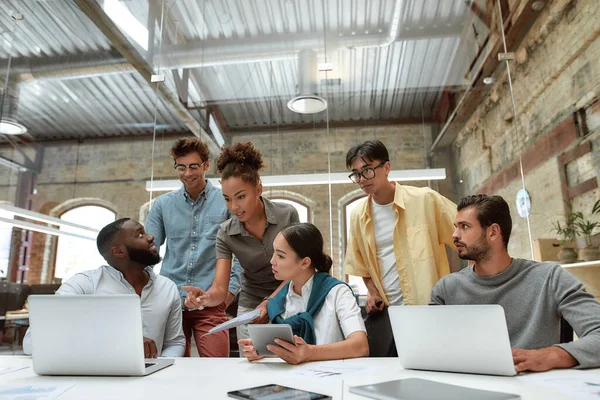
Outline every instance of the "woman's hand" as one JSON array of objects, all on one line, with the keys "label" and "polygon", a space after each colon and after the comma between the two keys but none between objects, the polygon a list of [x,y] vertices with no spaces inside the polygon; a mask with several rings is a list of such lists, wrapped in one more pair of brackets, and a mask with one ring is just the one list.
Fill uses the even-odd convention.
[{"label": "woman's hand", "polygon": [[311,352],[314,347],[306,343],[301,337],[294,335],[294,344],[285,341],[277,338],[274,342],[278,345],[267,345],[267,349],[285,361],[290,364],[295,365],[305,362],[310,361],[311,357]]},{"label": "woman's hand", "polygon": [[206,292],[199,288],[191,286],[183,286],[182,289],[188,291],[188,294],[183,304],[188,308],[202,310],[207,302],[208,302],[210,298],[210,294]]},{"label": "woman's hand", "polygon": [[255,324],[267,324],[269,321],[268,311],[267,308],[268,300],[265,300],[259,304],[259,305],[255,308],[260,310],[260,316],[250,323]]},{"label": "woman's hand", "polygon": [[263,357],[258,355],[256,350],[251,339],[241,339],[237,341],[239,345],[242,345],[242,350],[244,358],[245,357],[250,361],[254,361],[262,359]]}]

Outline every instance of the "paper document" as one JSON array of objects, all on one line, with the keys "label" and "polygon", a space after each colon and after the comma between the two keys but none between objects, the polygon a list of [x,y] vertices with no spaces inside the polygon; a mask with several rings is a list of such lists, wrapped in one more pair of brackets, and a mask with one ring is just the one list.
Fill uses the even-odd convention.
[{"label": "paper document", "polygon": [[254,311],[247,313],[241,315],[217,326],[209,330],[204,336],[208,335],[228,329],[234,328],[238,326],[247,324],[251,322],[260,316],[260,310],[254,310]]},{"label": "paper document", "polygon": [[28,368],[28,366],[26,365],[21,365],[23,366],[11,367],[0,367],[0,375],[2,375],[17,371],[23,369]]},{"label": "paper document", "polygon": [[282,369],[286,372],[297,377],[301,376],[305,378],[312,378],[332,380],[341,380],[350,379],[358,374],[363,375],[374,374],[376,370],[381,368],[377,366],[370,366],[366,367],[358,365],[349,365],[342,362],[331,361],[329,362],[312,362],[289,368]]},{"label": "paper document", "polygon": [[74,385],[75,384],[17,384],[15,385],[3,385],[0,389],[0,399],[5,400],[50,400],[55,399]]},{"label": "paper document", "polygon": [[349,375],[355,374],[359,372],[364,372],[365,368],[362,368],[358,366],[350,366],[346,367],[338,366],[329,366],[325,365],[319,366],[310,366],[310,365],[294,369],[292,372],[297,375],[314,378],[332,378],[341,379],[348,378]]},{"label": "paper document", "polygon": [[583,370],[566,370],[564,371],[552,371],[548,373],[540,374],[532,374],[519,377],[519,379],[538,385],[543,386],[551,390],[560,392],[573,398],[582,399],[600,399],[600,378],[597,373]]}]

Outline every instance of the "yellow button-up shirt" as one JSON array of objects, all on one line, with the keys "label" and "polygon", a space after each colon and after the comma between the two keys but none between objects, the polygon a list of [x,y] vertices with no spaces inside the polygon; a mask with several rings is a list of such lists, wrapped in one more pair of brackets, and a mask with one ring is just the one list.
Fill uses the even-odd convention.
[{"label": "yellow button-up shirt", "polygon": [[[429,303],[431,290],[440,278],[450,273],[450,269],[444,245],[455,249],[452,237],[454,229],[453,223],[458,209],[455,204],[432,189],[404,186],[397,183],[392,207],[396,214],[393,240],[397,271],[405,304],[410,305],[425,305]],[[386,305],[390,305],[383,287],[378,261],[372,217],[371,195],[352,210],[350,225],[350,233],[344,265],[345,274],[371,278]]]}]

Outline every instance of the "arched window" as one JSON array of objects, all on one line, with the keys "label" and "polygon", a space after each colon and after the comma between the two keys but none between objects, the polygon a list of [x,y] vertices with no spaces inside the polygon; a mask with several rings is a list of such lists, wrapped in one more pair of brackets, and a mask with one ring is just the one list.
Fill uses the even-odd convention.
[{"label": "arched window", "polygon": [[[104,259],[98,252],[95,240],[89,240],[66,236],[61,236],[58,238],[55,269],[54,276],[65,280],[77,273],[96,268],[107,263]],[[61,215],[60,219],[93,228],[99,230],[116,219],[116,213],[111,210],[104,207],[93,205],[86,205],[70,209]],[[72,232],[77,232],[77,228],[65,227],[61,227],[61,230]]]},{"label": "arched window", "polygon": [[291,205],[296,208],[296,209],[298,213],[300,222],[309,222],[308,215],[309,215],[309,211],[308,207],[298,202],[291,200],[283,198],[270,198],[271,201],[276,202],[283,203]]},{"label": "arched window", "polygon": [[[366,196],[356,198],[356,199],[346,204],[344,208],[344,213],[345,217],[344,221],[345,225],[345,231],[344,229],[346,248],[350,235],[350,218],[352,211]],[[347,275],[347,281],[354,290],[358,290],[359,295],[367,295],[368,293],[367,289],[362,278],[357,276]]]}]

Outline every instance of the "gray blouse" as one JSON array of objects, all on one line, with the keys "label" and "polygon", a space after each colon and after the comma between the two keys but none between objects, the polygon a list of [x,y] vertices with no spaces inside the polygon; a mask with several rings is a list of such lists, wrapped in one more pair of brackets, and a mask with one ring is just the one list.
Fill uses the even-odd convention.
[{"label": "gray blouse", "polygon": [[295,208],[289,204],[275,203],[261,196],[261,200],[264,205],[267,223],[262,240],[259,240],[248,232],[236,216],[222,223],[217,234],[216,245],[217,259],[232,259],[234,254],[239,261],[244,271],[244,278],[240,292],[239,305],[248,308],[254,308],[262,301],[264,297],[268,296],[282,283],[274,278],[272,271],[270,261],[273,255],[273,242],[277,234],[288,225],[299,222],[298,214]]}]

